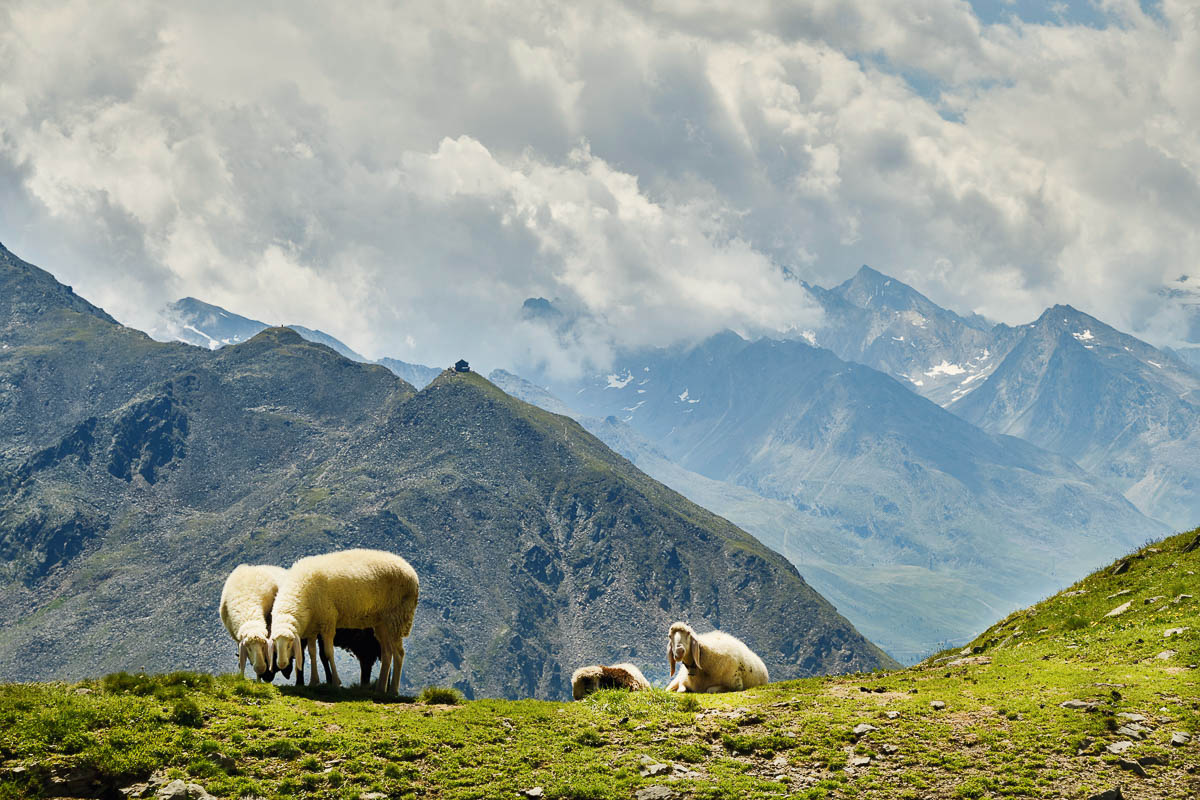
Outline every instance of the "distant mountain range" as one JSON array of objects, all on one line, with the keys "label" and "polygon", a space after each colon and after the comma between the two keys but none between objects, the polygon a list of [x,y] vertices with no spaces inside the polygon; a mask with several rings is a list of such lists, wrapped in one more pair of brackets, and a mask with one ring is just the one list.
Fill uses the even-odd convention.
[{"label": "distant mountain range", "polygon": [[[286,564],[303,555],[355,546],[378,547],[404,554],[421,575],[422,595],[403,673],[406,686],[454,685],[470,695],[566,697],[575,666],[634,659],[651,678],[664,679],[663,635],[675,618],[734,630],[762,655],[776,678],[887,667],[895,662],[864,638],[799,576],[794,566],[749,535],[646,476],[573,422],[514,399],[475,373],[443,372],[420,392],[381,366],[357,363],[286,328],[271,328],[217,350],[156,341],[118,323],[37,268],[0,249],[0,680],[72,679],[120,670],[232,669],[237,659],[216,611],[222,579],[239,561]],[[219,343],[218,330],[196,326]]]},{"label": "distant mountain range", "polygon": [[[747,340],[727,331],[693,347],[643,351],[623,357],[611,373],[552,387],[554,397],[568,397],[584,425],[651,475],[742,526],[787,557],[864,632],[901,659],[911,659],[986,626],[986,622],[1045,593],[1166,528],[1142,515],[1124,498],[1070,461],[1012,437],[991,435],[930,402],[887,375],[799,341]],[[501,380],[500,385],[532,402],[547,403],[544,397]]]},{"label": "distant mountain range", "polygon": [[[227,310],[188,296],[171,304],[160,314],[161,322],[152,332],[157,339],[181,341],[212,350],[246,341],[271,326],[266,323],[235,314]],[[442,370],[391,358],[383,358],[372,362],[329,334],[297,325],[287,325],[307,340],[326,345],[348,359],[364,363],[376,363],[384,366],[418,389],[425,388]]]},{"label": "distant mountain range", "polygon": [[[1068,306],[1056,306],[1028,325],[1014,327],[946,310],[903,282],[866,267],[833,289],[805,285],[824,310],[822,326],[796,330],[790,340],[747,342],[729,332],[690,347],[622,353],[610,371],[566,384],[532,372],[530,381],[498,370],[491,377],[507,391],[554,412],[570,415],[644,470],[716,513],[726,516],[787,556],[870,637],[904,660],[917,659],[943,643],[964,640],[999,612],[1023,605],[1124,549],[1170,529],[1193,526],[1200,513],[1200,434],[1196,393],[1200,380],[1183,351],[1161,351]],[[572,320],[544,298],[530,298],[522,316],[559,334]]]},{"label": "distant mountain range", "polygon": [[990,325],[978,317],[967,319],[941,308],[907,285],[864,266],[853,278],[832,290],[809,287],[824,308],[827,324],[807,338],[848,360],[869,365],[898,379],[917,392],[989,432],[1011,434],[1073,460],[1131,500],[1144,513],[1178,529],[1192,527],[1200,517],[1200,375],[1179,354],[1160,350],[1067,305],[1053,306],[1032,323],[1020,326]]}]

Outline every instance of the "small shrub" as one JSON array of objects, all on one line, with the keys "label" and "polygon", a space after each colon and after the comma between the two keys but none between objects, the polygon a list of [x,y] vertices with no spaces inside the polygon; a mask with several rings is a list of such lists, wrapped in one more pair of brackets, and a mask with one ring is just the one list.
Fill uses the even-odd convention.
[{"label": "small shrub", "polygon": [[201,727],[203,723],[203,713],[197,704],[189,698],[182,698],[175,703],[170,717],[172,722],[183,727]]},{"label": "small shrub", "polygon": [[417,703],[427,704],[458,705],[465,702],[465,697],[457,689],[442,687],[426,687],[420,694],[417,699]]},{"label": "small shrub", "polygon": [[982,797],[988,792],[991,787],[991,782],[985,778],[979,777],[972,777],[957,786],[952,795],[957,798],[964,798],[968,800]]},{"label": "small shrub", "polygon": [[696,743],[689,743],[680,745],[673,749],[666,751],[666,755],[673,760],[689,763],[699,763],[704,761],[709,755],[709,750],[706,746]]},{"label": "small shrub", "polygon": [[289,759],[294,759],[302,753],[299,747],[289,739],[279,739],[269,743],[265,749],[267,755],[280,758]]},{"label": "small shrub", "polygon": [[688,712],[694,712],[699,711],[702,707],[697,697],[693,694],[686,694],[679,700],[679,707],[681,711]]},{"label": "small shrub", "polygon": [[588,729],[579,733],[575,738],[578,743],[585,746],[594,747],[602,746],[604,741],[599,732],[594,729]]}]

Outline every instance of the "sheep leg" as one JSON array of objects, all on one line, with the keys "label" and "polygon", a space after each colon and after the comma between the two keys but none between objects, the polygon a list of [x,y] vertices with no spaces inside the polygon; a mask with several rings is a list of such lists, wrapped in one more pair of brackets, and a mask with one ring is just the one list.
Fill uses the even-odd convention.
[{"label": "sheep leg", "polygon": [[375,660],[372,656],[361,656],[359,660],[361,673],[360,686],[365,687],[369,685]]},{"label": "sheep leg", "polygon": [[381,693],[384,691],[387,684],[391,662],[391,652],[387,647],[381,648],[380,665],[380,670],[375,687],[376,691]]},{"label": "sheep leg", "polygon": [[331,672],[330,669],[330,653],[326,648],[324,638],[318,638],[318,652],[324,671],[326,684],[330,681]]},{"label": "sheep leg", "polygon": [[309,681],[309,686],[317,686],[320,682],[317,653],[317,638],[314,636],[308,640],[308,657],[311,673]]},{"label": "sheep leg", "polygon": [[329,627],[320,632],[322,643],[326,650],[331,656],[328,660],[329,668],[332,673],[332,678],[326,682],[336,687],[340,687],[340,681],[337,670],[336,659],[332,657],[334,650],[334,646],[333,642],[335,633],[335,628]]},{"label": "sheep leg", "polygon": [[394,667],[389,680],[388,691],[391,694],[397,694],[401,677],[402,667],[405,655],[402,638],[397,637],[393,645],[393,657]]},{"label": "sheep leg", "polygon": [[380,657],[381,663],[379,676],[376,685],[376,691],[384,694],[388,685],[391,672],[395,665],[394,651],[391,638],[385,633],[381,633],[379,628],[375,628],[375,635],[380,647],[381,653]]}]

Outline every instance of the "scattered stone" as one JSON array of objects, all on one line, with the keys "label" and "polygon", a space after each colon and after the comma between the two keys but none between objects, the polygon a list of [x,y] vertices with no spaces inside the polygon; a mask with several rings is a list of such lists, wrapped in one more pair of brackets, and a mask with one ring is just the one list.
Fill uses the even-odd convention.
[{"label": "scattered stone", "polygon": [[850,759],[849,765],[853,767],[864,767],[870,765],[871,759],[869,756],[859,756]]},{"label": "scattered stone", "polygon": [[945,702],[939,700],[935,700],[930,703],[931,708],[935,710],[943,710],[946,706]]},{"label": "scattered stone", "polygon": [[1156,766],[1166,766],[1169,764],[1169,760],[1166,756],[1154,754],[1139,757],[1135,760],[1143,767]]},{"label": "scattered stone", "polygon": [[1193,598],[1193,596],[1189,594],[1181,594],[1172,599],[1172,604],[1178,605],[1185,601]]},{"label": "scattered stone", "polygon": [[1149,547],[1151,548],[1147,548],[1146,552],[1149,553],[1158,553],[1162,552],[1160,548],[1154,547]]},{"label": "scattered stone", "polygon": [[1200,547],[1200,534],[1189,543],[1182,548],[1181,553],[1188,553]]},{"label": "scattered stone", "polygon": [[885,712],[886,719],[892,720],[896,719],[900,717],[900,712],[894,710],[890,710]]},{"label": "scattered stone", "polygon": [[49,787],[57,793],[74,796],[81,796],[90,788],[98,776],[98,772],[93,768],[84,766],[66,767],[56,770],[49,782]]},{"label": "scattered stone", "polygon": [[180,779],[176,779],[160,788],[155,796],[160,800],[217,800],[201,786],[194,783],[186,783]]},{"label": "scattered stone", "polygon": [[772,765],[777,768],[782,768],[788,766],[788,761],[787,757],[782,755],[778,755],[772,760]]},{"label": "scattered stone", "polygon": [[1146,605],[1154,604],[1162,600],[1166,599],[1165,596],[1152,596],[1154,597],[1147,598],[1142,602]]},{"label": "scattered stone", "polygon": [[669,774],[673,767],[669,764],[661,763],[657,763],[651,758],[647,756],[643,756],[641,760],[642,764],[640,771],[641,777],[653,777],[662,774]]},{"label": "scattered stone", "polygon": [[1105,616],[1106,618],[1119,616],[1128,611],[1132,604],[1132,601],[1127,601],[1108,612]]},{"label": "scattered stone", "polygon": [[700,779],[704,777],[701,773],[682,764],[674,764],[672,769],[671,780],[679,780]]},{"label": "scattered stone", "polygon": [[884,744],[880,746],[880,751],[887,755],[893,755],[898,752],[900,748],[898,746],[891,744]]},{"label": "scattered stone", "polygon": [[1074,597],[1083,595],[1087,593],[1087,590],[1081,589],[1062,593],[1064,597]]},{"label": "scattered stone", "polygon": [[1136,723],[1133,723],[1121,726],[1116,730],[1117,734],[1129,737],[1133,739],[1140,739],[1144,738],[1145,734],[1150,729]]},{"label": "scattered stone", "polygon": [[1115,598],[1131,594],[1133,590],[1125,589],[1127,590],[1122,590],[1108,596],[1106,599],[1115,599]]},{"label": "scattered stone", "polygon": [[1112,568],[1110,572],[1111,575],[1121,575],[1128,571],[1130,567],[1130,562],[1126,560],[1119,563]]},{"label": "scattered stone", "polygon": [[675,796],[674,792],[667,787],[660,785],[656,785],[637,790],[635,794],[636,800],[669,800]]},{"label": "scattered stone", "polygon": [[861,723],[852,729],[852,734],[857,738],[878,729],[876,727],[868,723]]},{"label": "scattered stone", "polygon": [[387,800],[387,794],[380,792],[367,792],[359,794],[359,800]]},{"label": "scattered stone", "polygon": [[88,695],[92,693],[91,689],[84,687],[82,687],[75,690],[73,694],[80,695]]},{"label": "scattered stone", "polygon": [[523,790],[519,793],[524,797],[534,799],[544,797],[544,789],[539,786]]},{"label": "scattered stone", "polygon": [[1170,744],[1173,746],[1184,746],[1191,740],[1191,736],[1188,732],[1178,731],[1173,733],[1170,740]]},{"label": "scattered stone", "polygon": [[1146,722],[1146,717],[1140,714],[1127,712],[1120,712],[1115,715],[1134,723]]},{"label": "scattered stone", "polygon": [[1168,649],[1161,652],[1154,657],[1159,660],[1168,660],[1176,655],[1176,651]]},{"label": "scattered stone", "polygon": [[1115,755],[1120,755],[1134,746],[1134,742],[1126,740],[1110,743],[1106,748],[1107,751]]},{"label": "scattered stone", "polygon": [[1090,796],[1087,800],[1124,800],[1121,788],[1118,786]]},{"label": "scattered stone", "polygon": [[1117,763],[1120,768],[1133,772],[1143,778],[1148,777],[1148,775],[1143,766],[1136,761],[1125,759],[1119,759]]},{"label": "scattered stone", "polygon": [[1180,635],[1189,630],[1187,626],[1182,627],[1166,629],[1163,634],[1164,638],[1171,638],[1177,635]]},{"label": "scattered stone", "polygon": [[986,656],[974,656],[970,657],[959,658],[951,661],[946,665],[951,667],[958,666],[986,665],[991,663],[991,658]]},{"label": "scattered stone", "polygon": [[1086,701],[1077,699],[1073,699],[1061,703],[1060,707],[1068,709],[1091,711],[1099,707],[1099,703],[1095,701]]}]

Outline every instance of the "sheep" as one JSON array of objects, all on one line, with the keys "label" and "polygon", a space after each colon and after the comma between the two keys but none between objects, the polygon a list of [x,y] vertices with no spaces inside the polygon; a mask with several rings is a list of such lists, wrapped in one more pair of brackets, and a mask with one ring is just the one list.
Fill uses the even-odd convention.
[{"label": "sheep", "polygon": [[[275,600],[270,638],[281,668],[287,667],[293,657],[301,660],[301,638],[320,637],[327,653],[332,653],[336,628],[373,628],[381,650],[381,665],[377,691],[397,693],[404,657],[403,638],[411,632],[419,591],[419,578],[407,561],[396,555],[377,550],[355,549],[299,559],[287,572]],[[331,684],[340,685],[335,661],[330,660]],[[316,649],[310,642],[309,651],[315,679]]]},{"label": "sheep", "polygon": [[627,689],[631,691],[650,689],[651,685],[636,666],[630,663],[624,663],[611,666],[595,665],[582,667],[575,671],[572,677],[573,698],[578,701],[600,689]]},{"label": "sheep", "polygon": [[769,679],[765,664],[747,645],[737,638],[718,630],[697,634],[687,623],[677,622],[669,627],[668,656],[671,675],[676,672],[676,662],[681,662],[685,668],[668,685],[667,690],[678,692],[707,692],[738,691],[767,683]]},{"label": "sheep", "polygon": [[238,644],[239,670],[244,677],[246,661],[250,660],[257,676],[273,676],[274,672],[268,636],[268,629],[272,608],[280,584],[287,572],[284,568],[271,565],[255,565],[239,564],[225,580],[220,600],[220,617],[227,631]]}]

